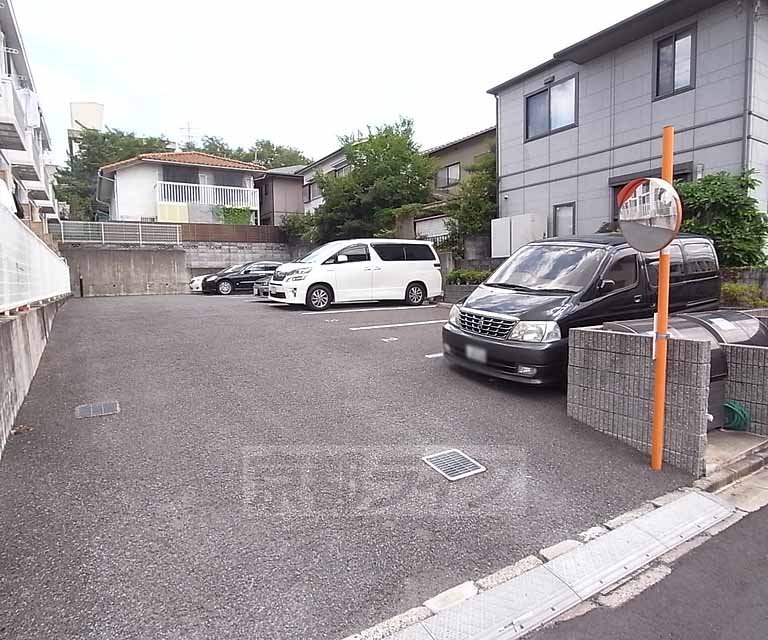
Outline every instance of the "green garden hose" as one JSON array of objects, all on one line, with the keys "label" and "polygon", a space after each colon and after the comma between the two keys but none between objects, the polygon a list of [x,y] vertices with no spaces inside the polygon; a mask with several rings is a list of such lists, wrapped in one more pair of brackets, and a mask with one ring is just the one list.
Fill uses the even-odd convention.
[{"label": "green garden hose", "polygon": [[726,416],[726,420],[724,427],[728,429],[739,430],[745,430],[750,426],[751,420],[748,409],[740,403],[734,400],[730,400],[723,403]]}]

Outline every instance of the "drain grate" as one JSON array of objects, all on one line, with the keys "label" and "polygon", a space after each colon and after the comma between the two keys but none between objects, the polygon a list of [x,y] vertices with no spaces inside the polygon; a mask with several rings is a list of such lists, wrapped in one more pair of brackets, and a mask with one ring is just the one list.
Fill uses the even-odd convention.
[{"label": "drain grate", "polygon": [[83,418],[98,417],[120,413],[120,406],[118,401],[109,401],[105,402],[80,405],[75,408],[75,418]]},{"label": "drain grate", "polygon": [[450,449],[445,451],[427,456],[422,458],[424,462],[450,481],[454,481],[480,473],[485,472],[486,468],[475,460],[461,451],[456,449]]}]

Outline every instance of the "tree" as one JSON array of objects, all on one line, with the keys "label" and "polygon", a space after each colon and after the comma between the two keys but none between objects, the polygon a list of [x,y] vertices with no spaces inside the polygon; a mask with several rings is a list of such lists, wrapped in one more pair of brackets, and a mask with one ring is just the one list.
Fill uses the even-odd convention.
[{"label": "tree", "polygon": [[758,209],[757,202],[750,194],[759,184],[752,169],[738,175],[722,172],[707,175],[694,182],[677,182],[676,186],[683,205],[683,230],[707,235],[713,238],[721,264],[726,267],[757,266],[765,264],[765,250],[768,240],[768,220],[765,213]]},{"label": "tree", "polygon": [[140,137],[132,133],[108,128],[103,132],[92,129],[82,129],[77,153],[69,155],[66,166],[57,173],[56,195],[58,199],[70,204],[70,217],[74,219],[87,220],[92,218],[98,207],[95,197],[96,183],[98,170],[101,166],[128,159],[142,153],[170,151],[171,142],[163,137]]},{"label": "tree", "polygon": [[490,152],[480,157],[474,164],[467,167],[467,177],[461,182],[457,198],[449,202],[446,208],[449,214],[447,222],[448,229],[452,239],[458,240],[468,235],[488,234],[490,230],[491,220],[498,216],[496,161],[495,147]]},{"label": "tree", "polygon": [[188,143],[184,146],[184,150],[191,151],[199,151],[211,154],[245,162],[255,162],[264,166],[269,169],[286,166],[308,164],[312,161],[299,150],[291,146],[278,145],[267,139],[258,139],[247,150],[243,147],[231,147],[222,138],[213,136],[203,136],[200,143]]},{"label": "tree", "polygon": [[354,135],[341,138],[345,155],[353,170],[346,175],[318,174],[315,179],[325,200],[314,216],[317,237],[320,242],[357,237],[383,236],[392,233],[397,212],[410,205],[429,202],[431,198],[431,187],[435,168],[431,159],[422,155],[413,139],[413,124],[411,120],[403,118],[395,124],[368,129],[368,135],[363,139]]}]

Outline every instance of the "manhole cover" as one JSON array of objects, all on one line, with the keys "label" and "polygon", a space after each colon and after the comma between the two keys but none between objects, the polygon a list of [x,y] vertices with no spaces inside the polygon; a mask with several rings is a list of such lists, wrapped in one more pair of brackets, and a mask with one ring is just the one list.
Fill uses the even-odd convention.
[{"label": "manhole cover", "polygon": [[424,462],[450,481],[454,481],[480,473],[485,472],[486,468],[475,460],[459,450],[455,448],[421,458]]},{"label": "manhole cover", "polygon": [[83,418],[98,417],[120,413],[120,406],[118,401],[110,401],[106,402],[80,405],[75,408],[75,418]]}]

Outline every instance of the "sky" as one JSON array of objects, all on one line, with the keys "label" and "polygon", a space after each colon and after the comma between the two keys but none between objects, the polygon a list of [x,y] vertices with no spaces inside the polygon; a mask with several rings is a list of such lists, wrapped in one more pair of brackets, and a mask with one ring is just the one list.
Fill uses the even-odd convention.
[{"label": "sky", "polygon": [[495,124],[495,102],[487,89],[550,58],[553,53],[653,4],[652,0],[550,0],[543,2],[468,0],[307,1],[183,0],[14,0],[14,6],[43,110],[53,140],[55,161],[66,161],[66,131],[69,125],[69,102],[90,101],[104,103],[106,125],[142,135],[163,135],[180,144],[187,140],[189,126],[193,136],[219,135],[232,145],[248,146],[259,137],[299,148],[315,160],[337,149],[339,136],[408,117],[414,119],[417,142],[427,149]]}]

